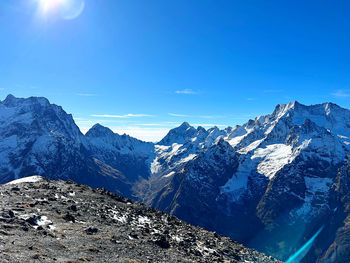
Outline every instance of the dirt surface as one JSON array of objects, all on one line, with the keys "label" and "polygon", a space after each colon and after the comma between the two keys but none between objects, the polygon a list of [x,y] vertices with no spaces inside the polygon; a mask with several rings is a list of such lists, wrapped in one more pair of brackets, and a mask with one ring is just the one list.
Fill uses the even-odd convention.
[{"label": "dirt surface", "polygon": [[79,185],[69,181],[50,181],[42,179],[37,182],[30,182],[4,185],[0,185],[0,263],[15,262],[120,262],[125,263],[150,262],[280,262],[235,242],[230,239],[188,224],[174,217],[155,210],[144,205],[116,195],[102,189],[93,189],[84,185]]}]

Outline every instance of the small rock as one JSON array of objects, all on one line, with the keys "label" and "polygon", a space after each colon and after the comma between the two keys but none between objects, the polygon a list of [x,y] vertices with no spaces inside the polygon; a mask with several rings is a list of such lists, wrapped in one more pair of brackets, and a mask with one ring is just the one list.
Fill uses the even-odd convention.
[{"label": "small rock", "polygon": [[63,217],[64,220],[73,222],[74,224],[75,222],[75,217],[72,215],[68,213]]},{"label": "small rock", "polygon": [[158,240],[155,241],[155,244],[162,248],[166,249],[170,248],[170,244],[165,236],[161,236]]},{"label": "small rock", "polygon": [[36,225],[36,223],[38,219],[38,217],[36,216],[33,216],[29,217],[27,220],[26,218],[26,222],[27,222],[32,225]]},{"label": "small rock", "polygon": [[89,235],[96,234],[98,231],[98,229],[94,227],[90,227],[86,229],[85,232]]},{"label": "small rock", "polygon": [[12,218],[16,216],[15,215],[13,211],[12,210],[8,210],[10,211],[8,212],[10,217]]},{"label": "small rock", "polygon": [[70,206],[70,209],[75,212],[77,211],[77,206],[73,204],[73,205]]}]

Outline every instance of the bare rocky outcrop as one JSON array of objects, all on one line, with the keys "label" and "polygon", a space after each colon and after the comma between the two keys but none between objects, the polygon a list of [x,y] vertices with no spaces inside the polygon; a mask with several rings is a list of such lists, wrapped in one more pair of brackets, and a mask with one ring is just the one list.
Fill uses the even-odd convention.
[{"label": "bare rocky outcrop", "polygon": [[188,224],[174,217],[112,193],[103,189],[93,189],[87,186],[76,184],[71,181],[52,181],[42,178],[35,177],[34,180],[28,179],[13,183],[0,186],[0,262],[151,262],[280,262],[235,242],[228,238]]}]

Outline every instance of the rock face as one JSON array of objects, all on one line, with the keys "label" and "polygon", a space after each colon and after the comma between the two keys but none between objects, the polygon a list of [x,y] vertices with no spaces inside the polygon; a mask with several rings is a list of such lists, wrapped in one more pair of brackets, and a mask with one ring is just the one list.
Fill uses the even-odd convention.
[{"label": "rock face", "polygon": [[90,154],[90,150],[91,144],[88,140],[80,131],[74,122],[72,116],[68,114],[60,107],[49,103],[48,99],[43,98],[31,97],[26,99],[16,98],[9,94],[6,99],[0,103],[0,183],[5,183],[15,179],[34,174],[39,174],[52,179],[71,179],[81,183],[86,183],[95,187],[105,187],[116,192],[120,192],[127,191],[130,187],[122,172],[102,162]]},{"label": "rock face", "polygon": [[102,187],[176,216],[190,223],[229,236],[233,239],[285,261],[321,228],[321,232],[304,258],[302,262],[350,262],[350,255],[346,253],[349,244],[347,222],[349,210],[348,191],[349,187],[350,111],[331,103],[306,106],[296,102],[277,105],[273,113],[250,120],[242,126],[229,127],[223,130],[214,127],[207,130],[201,127],[195,128],[186,123],[171,130],[159,143],[147,143],[128,136],[115,134],[109,129],[98,124],[92,127],[86,135],[81,134],[73,119],[58,106],[51,104],[44,98],[19,99],[9,95],[0,105],[0,183],[34,174],[39,174],[52,179],[69,179],[95,187]]},{"label": "rock face", "polygon": [[0,252],[1,262],[29,262],[33,261],[48,262],[206,262],[280,262],[270,257],[266,256],[224,237],[212,232],[208,232],[201,228],[192,226],[174,217],[101,189],[93,189],[87,186],[75,184],[71,181],[50,181],[41,177],[36,176],[18,180],[9,184],[0,186]]}]

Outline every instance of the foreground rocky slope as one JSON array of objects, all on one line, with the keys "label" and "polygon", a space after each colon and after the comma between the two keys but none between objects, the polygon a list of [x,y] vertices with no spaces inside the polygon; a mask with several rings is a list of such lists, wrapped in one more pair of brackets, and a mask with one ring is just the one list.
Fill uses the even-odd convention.
[{"label": "foreground rocky slope", "polygon": [[69,181],[50,181],[38,176],[34,176],[0,186],[0,262],[139,262],[279,262],[244,246],[229,239],[190,225],[176,218],[114,194],[106,190],[94,189],[84,185],[79,185]]}]

